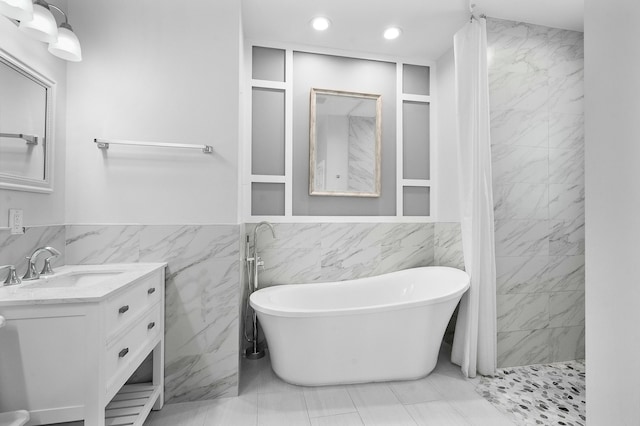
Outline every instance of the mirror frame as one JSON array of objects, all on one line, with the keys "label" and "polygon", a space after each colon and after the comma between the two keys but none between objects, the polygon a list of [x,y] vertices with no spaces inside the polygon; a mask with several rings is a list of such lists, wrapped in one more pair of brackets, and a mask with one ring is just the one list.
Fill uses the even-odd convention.
[{"label": "mirror frame", "polygon": [[[381,151],[382,129],[382,95],[343,91],[311,88],[310,96],[309,145],[309,195],[332,196],[367,197],[380,197],[381,191]],[[323,95],[342,96],[368,99],[376,101],[375,149],[374,192],[340,191],[315,191],[316,148],[317,144],[316,135],[316,98],[318,94]]]},{"label": "mirror frame", "polygon": [[55,115],[54,111],[56,95],[56,82],[49,78],[15,57],[0,47],[0,62],[45,88],[46,91],[45,134],[42,140],[44,148],[44,179],[38,179],[4,173],[0,169],[0,189],[34,192],[49,193],[53,192],[53,158],[54,152],[55,128],[54,123]]}]

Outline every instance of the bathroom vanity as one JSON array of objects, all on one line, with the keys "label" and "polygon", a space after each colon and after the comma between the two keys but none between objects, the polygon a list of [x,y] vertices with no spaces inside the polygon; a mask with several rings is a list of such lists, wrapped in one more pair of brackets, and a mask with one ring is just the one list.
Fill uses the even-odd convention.
[{"label": "bathroom vanity", "polygon": [[[11,286],[0,287],[0,315],[6,319],[5,327],[0,331],[0,412],[21,409],[27,409],[31,415],[30,425],[37,425],[82,420],[86,426],[123,425],[142,425],[151,409],[159,409],[163,406],[164,368],[164,263],[81,265],[61,267],[52,276]],[[153,378],[150,383],[125,384],[149,353],[153,353]]]}]

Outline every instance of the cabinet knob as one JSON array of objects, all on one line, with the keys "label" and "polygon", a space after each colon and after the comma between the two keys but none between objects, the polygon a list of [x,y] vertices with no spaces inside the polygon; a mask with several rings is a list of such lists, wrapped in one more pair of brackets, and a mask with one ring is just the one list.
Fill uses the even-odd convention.
[{"label": "cabinet knob", "polygon": [[129,350],[128,348],[125,348],[121,350],[118,355],[119,355],[119,358],[123,358],[124,357],[128,354]]},{"label": "cabinet knob", "polygon": [[118,311],[121,314],[123,314],[129,310],[129,305],[125,305],[121,307],[120,307]]},{"label": "cabinet knob", "polygon": [[149,330],[155,327],[155,322],[151,322],[147,325],[149,326],[147,327]]},{"label": "cabinet knob", "polygon": [[148,294],[150,295],[154,293],[157,290],[154,288],[149,288],[148,290]]}]

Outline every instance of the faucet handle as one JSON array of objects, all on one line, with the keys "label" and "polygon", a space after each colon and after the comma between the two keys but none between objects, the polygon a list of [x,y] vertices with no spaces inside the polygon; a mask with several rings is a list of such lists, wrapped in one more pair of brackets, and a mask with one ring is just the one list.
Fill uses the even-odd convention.
[{"label": "faucet handle", "polygon": [[56,259],[57,255],[46,258],[44,262],[43,268],[39,275],[50,275],[54,274],[54,272],[51,265],[51,261]]},{"label": "faucet handle", "polygon": [[60,252],[54,249],[54,251],[50,252],[53,254],[52,255],[46,258],[45,257],[43,268],[41,272],[40,271],[40,275],[52,275],[54,272],[51,265],[52,261],[56,259],[60,254]]},{"label": "faucet handle", "polygon": [[4,282],[4,285],[12,285],[21,283],[21,279],[17,276],[15,266],[11,265],[7,265],[3,266],[0,266],[0,270],[7,269],[9,269],[9,272]]}]

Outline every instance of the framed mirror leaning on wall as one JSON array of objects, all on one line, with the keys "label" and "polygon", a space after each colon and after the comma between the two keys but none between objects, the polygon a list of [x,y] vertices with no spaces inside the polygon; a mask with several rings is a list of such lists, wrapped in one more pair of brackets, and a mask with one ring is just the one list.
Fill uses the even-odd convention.
[{"label": "framed mirror leaning on wall", "polygon": [[312,88],[310,96],[310,143],[309,194],[327,196],[380,197],[381,177],[381,117],[382,99],[381,95],[329,90]]},{"label": "framed mirror leaning on wall", "polygon": [[42,192],[52,192],[53,142],[53,121],[55,90],[55,82],[49,79],[0,48],[0,188],[25,191]]}]

